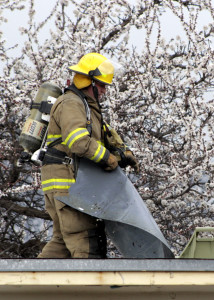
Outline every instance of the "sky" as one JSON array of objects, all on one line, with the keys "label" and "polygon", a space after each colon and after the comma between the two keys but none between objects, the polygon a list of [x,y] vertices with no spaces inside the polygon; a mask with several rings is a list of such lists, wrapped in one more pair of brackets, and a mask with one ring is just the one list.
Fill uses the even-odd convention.
[{"label": "sky", "polygon": [[[19,28],[25,26],[28,20],[28,13],[26,10],[18,11],[12,11],[4,10],[3,14],[8,20],[8,22],[2,25],[0,29],[4,32],[4,37],[6,40],[6,44],[8,48],[12,47],[17,44],[19,45],[15,50],[11,50],[11,54],[16,55],[20,53],[21,47],[25,40],[23,36],[20,35]],[[166,39],[170,39],[179,35],[185,40],[185,35],[182,30],[181,26],[174,15],[167,10],[163,15],[161,25],[163,34]],[[48,14],[53,7],[54,7],[55,1],[35,0],[36,19],[38,23],[42,21],[48,16]],[[142,48],[143,46],[142,39],[139,39],[139,36],[143,33],[136,29],[132,29],[131,33],[131,39],[130,46],[134,46],[138,48]],[[211,22],[211,18],[205,11],[200,14],[200,20],[199,27],[202,29],[204,25]],[[53,21],[49,21],[49,25],[40,37],[41,41],[46,39],[49,34],[49,30],[51,27]],[[136,1],[134,0],[127,0],[132,4]],[[155,41],[156,33],[154,29],[154,39]],[[214,0],[212,2],[214,7]],[[1,61],[0,64],[1,67]]]}]

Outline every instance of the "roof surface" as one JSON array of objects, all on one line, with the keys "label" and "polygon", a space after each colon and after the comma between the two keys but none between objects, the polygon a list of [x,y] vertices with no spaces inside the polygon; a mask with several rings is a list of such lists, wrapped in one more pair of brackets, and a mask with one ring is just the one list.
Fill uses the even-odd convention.
[{"label": "roof surface", "polygon": [[176,272],[183,271],[214,271],[214,260],[210,259],[104,259],[106,260],[100,259],[0,259],[0,272],[56,272],[60,271],[64,272],[69,271],[92,271],[90,272],[99,271],[103,272],[110,271],[167,271],[171,272],[176,271]]}]

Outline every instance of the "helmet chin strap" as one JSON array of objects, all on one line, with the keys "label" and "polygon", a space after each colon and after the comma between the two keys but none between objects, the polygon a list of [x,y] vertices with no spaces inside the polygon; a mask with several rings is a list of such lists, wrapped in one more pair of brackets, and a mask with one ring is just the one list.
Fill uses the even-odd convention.
[{"label": "helmet chin strap", "polygon": [[98,106],[100,110],[101,120],[101,129],[103,129],[104,121],[103,122],[103,117],[100,103],[98,97],[98,89],[96,85],[95,86],[95,82],[96,81],[92,80],[92,87],[95,99],[96,99]]},{"label": "helmet chin strap", "polygon": [[98,94],[98,89],[96,85],[94,80],[92,80],[92,87],[94,96],[97,102],[99,103]]}]

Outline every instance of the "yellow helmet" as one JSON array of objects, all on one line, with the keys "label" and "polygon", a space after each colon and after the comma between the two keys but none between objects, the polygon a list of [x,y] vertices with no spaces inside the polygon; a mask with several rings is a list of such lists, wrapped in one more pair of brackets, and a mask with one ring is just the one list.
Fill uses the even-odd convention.
[{"label": "yellow helmet", "polygon": [[105,84],[110,85],[112,84],[112,81],[114,73],[114,67],[112,63],[107,58],[102,55],[98,53],[89,53],[85,55],[84,55],[77,64],[69,67],[68,69],[75,72],[76,73],[80,74],[85,75],[90,79],[92,80],[93,79]]}]

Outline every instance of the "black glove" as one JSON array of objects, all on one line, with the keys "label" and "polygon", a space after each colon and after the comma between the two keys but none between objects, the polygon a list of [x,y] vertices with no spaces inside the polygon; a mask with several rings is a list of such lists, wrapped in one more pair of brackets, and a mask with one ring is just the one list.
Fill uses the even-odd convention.
[{"label": "black glove", "polygon": [[138,173],[139,173],[140,169],[139,168],[139,164],[137,160],[133,154],[130,150],[126,150],[124,153],[124,154],[126,158],[127,165],[129,165],[134,168],[135,172]]}]

